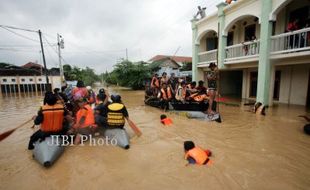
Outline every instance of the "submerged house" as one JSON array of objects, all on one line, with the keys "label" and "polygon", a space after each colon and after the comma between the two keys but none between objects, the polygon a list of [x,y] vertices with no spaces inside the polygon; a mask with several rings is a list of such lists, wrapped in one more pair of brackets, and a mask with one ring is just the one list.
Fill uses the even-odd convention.
[{"label": "submerged house", "polygon": [[272,105],[275,103],[302,105],[310,107],[310,0],[239,0],[231,4],[221,3],[217,5],[217,12],[200,20],[196,19],[192,19],[192,31],[193,39],[192,43],[193,51],[193,80],[206,80],[206,72],[210,63],[214,62],[219,65],[220,73],[220,93],[224,95],[261,102],[265,105]]},{"label": "submerged house", "polygon": [[[53,68],[49,70],[45,71],[40,64],[30,62],[20,67],[10,64],[1,64],[0,73],[0,93],[4,94],[30,92],[43,92],[50,88],[52,89],[57,88],[61,88],[61,80],[60,73],[58,68]],[[48,74],[49,83],[47,85],[45,72],[49,73]]]}]

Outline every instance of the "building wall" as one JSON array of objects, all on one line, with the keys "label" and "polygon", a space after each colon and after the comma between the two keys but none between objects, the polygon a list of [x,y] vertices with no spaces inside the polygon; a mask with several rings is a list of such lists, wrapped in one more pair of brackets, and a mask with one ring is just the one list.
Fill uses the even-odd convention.
[{"label": "building wall", "polygon": [[281,103],[293,104],[300,105],[305,105],[306,103],[307,98],[308,82],[310,68],[310,64],[300,64],[302,65],[282,66],[276,67],[276,70],[281,70],[280,94],[279,101]]}]

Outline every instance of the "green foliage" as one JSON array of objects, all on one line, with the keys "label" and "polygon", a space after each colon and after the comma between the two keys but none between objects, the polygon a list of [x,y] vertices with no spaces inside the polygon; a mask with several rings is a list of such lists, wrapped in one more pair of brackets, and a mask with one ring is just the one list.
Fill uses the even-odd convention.
[{"label": "green foliage", "polygon": [[180,67],[180,71],[191,71],[192,69],[192,63],[190,62],[184,62],[181,68]]},{"label": "green foliage", "polygon": [[9,66],[12,66],[12,64],[1,62],[0,63],[0,69],[3,69]]},{"label": "green foliage", "polygon": [[81,80],[83,81],[85,85],[91,85],[95,82],[100,80],[99,76],[94,73],[94,70],[88,67],[87,67],[84,69],[82,69],[78,67],[74,66],[73,68],[69,65],[65,64],[67,65],[63,65],[63,68],[66,81],[67,80]]},{"label": "green foliage", "polygon": [[151,69],[142,62],[140,63],[133,63],[129,61],[125,60],[115,65],[114,69],[111,73],[107,73],[103,74],[103,77],[106,82],[110,84],[117,84],[121,86],[131,87],[133,89],[141,89],[144,87],[144,83],[145,79],[150,78],[152,74],[152,69]]}]

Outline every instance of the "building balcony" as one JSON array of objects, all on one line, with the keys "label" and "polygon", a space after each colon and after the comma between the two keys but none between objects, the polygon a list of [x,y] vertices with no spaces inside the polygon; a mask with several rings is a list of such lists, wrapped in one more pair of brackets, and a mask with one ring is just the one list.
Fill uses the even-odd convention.
[{"label": "building balcony", "polygon": [[271,56],[274,57],[277,55],[277,57],[284,56],[289,56],[291,57],[297,55],[291,53],[305,53],[309,54],[310,46],[310,27],[309,27],[307,28],[281,34],[272,36],[271,39]]},{"label": "building balcony", "polygon": [[208,66],[211,62],[217,62],[217,49],[213,49],[215,50],[206,51],[198,53],[198,65],[196,66],[200,67],[204,67]]}]

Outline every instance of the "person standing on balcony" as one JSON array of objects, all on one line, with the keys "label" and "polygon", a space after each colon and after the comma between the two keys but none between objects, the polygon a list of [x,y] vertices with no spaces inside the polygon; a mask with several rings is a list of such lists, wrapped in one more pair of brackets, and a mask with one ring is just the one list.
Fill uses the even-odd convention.
[{"label": "person standing on balcony", "polygon": [[218,74],[218,70],[216,64],[214,63],[210,63],[209,67],[210,69],[207,74],[208,88],[208,93],[210,97],[209,98],[209,104],[207,112],[207,114],[215,114],[215,113],[212,109],[213,103],[216,95],[217,85],[217,79],[219,78]]},{"label": "person standing on balcony", "polygon": [[[298,23],[298,19],[293,19],[295,20],[291,20],[288,24],[287,29],[288,32],[292,32],[299,29]],[[295,45],[296,47],[298,44],[298,36],[297,34],[295,35],[290,35],[289,39],[288,37],[289,45],[288,49],[293,49]]]},{"label": "person standing on balcony", "polygon": [[256,52],[257,48],[257,40],[256,36],[252,36],[251,39],[251,46],[250,44],[251,54],[254,55],[258,52]]}]

